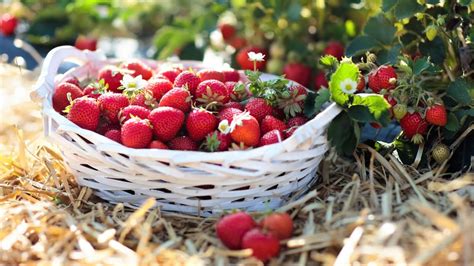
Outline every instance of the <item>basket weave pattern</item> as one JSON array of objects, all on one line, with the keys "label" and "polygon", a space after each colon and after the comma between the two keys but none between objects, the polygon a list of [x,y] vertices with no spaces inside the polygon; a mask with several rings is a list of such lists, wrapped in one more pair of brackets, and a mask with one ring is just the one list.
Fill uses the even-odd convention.
[{"label": "basket weave pattern", "polygon": [[[93,188],[98,196],[112,202],[121,202],[130,207],[137,207],[149,197],[155,197],[160,207],[166,211],[174,211],[192,214],[211,215],[230,209],[242,209],[253,211],[279,207],[291,198],[302,194],[317,180],[316,171],[319,164],[328,148],[325,132],[331,120],[340,113],[340,108],[332,104],[310,121],[296,130],[292,136],[280,143],[249,150],[208,153],[165,150],[135,149],[128,148],[94,132],[80,128],[53,110],[51,98],[54,84],[70,76],[75,76],[80,79],[94,76],[99,68],[114,61],[107,60],[100,52],[81,52],[72,47],[59,47],[50,52],[46,58],[41,74],[32,97],[43,104],[45,134],[59,146],[68,165],[76,176],[79,184]],[[71,57],[82,62],[81,66],[71,70],[55,79],[58,67],[62,61]],[[147,61],[156,68],[157,62]],[[263,78],[275,78],[268,75]]]}]

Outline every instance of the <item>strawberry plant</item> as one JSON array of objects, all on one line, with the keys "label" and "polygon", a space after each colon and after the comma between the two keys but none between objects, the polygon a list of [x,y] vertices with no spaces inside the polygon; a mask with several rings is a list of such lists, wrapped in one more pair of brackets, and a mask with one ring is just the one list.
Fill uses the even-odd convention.
[{"label": "strawberry plant", "polygon": [[[394,118],[401,125],[402,133],[393,144],[404,162],[411,163],[414,159],[413,151],[419,148],[429,149],[437,147],[436,143],[452,144],[473,122],[474,92],[474,61],[472,56],[474,49],[473,38],[472,15],[473,1],[428,1],[384,0],[381,6],[381,12],[368,20],[361,34],[353,39],[347,46],[346,54],[352,58],[363,72],[368,73],[368,85],[370,91],[383,95],[390,103],[390,111]],[[466,152],[458,157],[465,165],[469,164],[470,153]],[[384,71],[382,81],[379,69],[391,67],[390,71]],[[472,140],[472,134],[466,138]],[[473,150],[466,146],[465,150]]]}]

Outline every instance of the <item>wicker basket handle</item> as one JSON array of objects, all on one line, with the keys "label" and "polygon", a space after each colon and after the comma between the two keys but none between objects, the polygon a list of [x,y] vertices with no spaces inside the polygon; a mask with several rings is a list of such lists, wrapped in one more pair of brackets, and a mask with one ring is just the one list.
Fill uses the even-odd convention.
[{"label": "wicker basket handle", "polygon": [[72,46],[61,46],[55,48],[49,52],[44,61],[41,69],[41,73],[38,79],[34,90],[30,96],[33,101],[38,102],[42,102],[50,96],[53,90],[54,86],[54,79],[61,64],[61,63],[67,59],[72,58],[77,60],[84,64],[88,62],[93,61],[105,60],[106,56],[100,51],[93,52],[88,50],[82,51]]}]

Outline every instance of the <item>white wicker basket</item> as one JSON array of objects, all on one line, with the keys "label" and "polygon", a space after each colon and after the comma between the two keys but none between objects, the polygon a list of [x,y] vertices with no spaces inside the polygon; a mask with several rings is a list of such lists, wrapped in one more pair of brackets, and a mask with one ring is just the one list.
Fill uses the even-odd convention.
[{"label": "white wicker basket", "polygon": [[[79,184],[93,188],[98,196],[112,202],[121,202],[130,207],[137,207],[149,197],[155,197],[160,207],[166,211],[174,211],[192,214],[213,215],[229,209],[244,209],[253,211],[277,208],[293,197],[303,194],[317,179],[316,170],[328,147],[325,131],[329,123],[341,110],[337,105],[332,104],[310,121],[296,130],[291,137],[279,143],[249,150],[208,153],[166,150],[133,149],[120,145],[97,133],[80,128],[52,109],[51,98],[55,83],[72,75],[81,78],[96,75],[98,69],[108,63],[117,61],[107,60],[101,52],[80,51],[68,45],[54,49],[47,55],[35,90],[32,94],[32,99],[42,102],[45,135],[58,144],[67,163],[77,178]],[[82,65],[61,75],[57,76],[58,67],[66,58],[82,61]],[[146,61],[156,67],[158,62]],[[185,61],[186,66],[194,63]]]}]

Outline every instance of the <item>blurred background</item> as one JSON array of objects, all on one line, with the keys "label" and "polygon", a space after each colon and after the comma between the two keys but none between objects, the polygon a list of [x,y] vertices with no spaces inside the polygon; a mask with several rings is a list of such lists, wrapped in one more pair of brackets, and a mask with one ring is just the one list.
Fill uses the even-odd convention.
[{"label": "blurred background", "polygon": [[251,50],[265,52],[267,61],[260,69],[267,72],[286,75],[290,79],[294,76],[302,84],[315,89],[325,84],[324,75],[318,72],[318,59],[323,54],[331,54],[340,58],[344,53],[344,48],[348,42],[360,32],[368,17],[379,12],[381,0],[287,0],[283,1],[271,0],[258,1],[248,0],[170,0],[148,1],[120,0],[111,1],[95,0],[4,0],[0,6],[1,22],[0,46],[1,60],[23,65],[29,69],[34,69],[40,60],[53,48],[60,45],[74,45],[79,48],[92,50],[101,49],[110,57],[124,58],[139,57],[162,59],[172,58],[202,60],[212,63],[228,63],[237,68],[247,68],[244,62],[239,62],[239,54],[244,55]]}]

